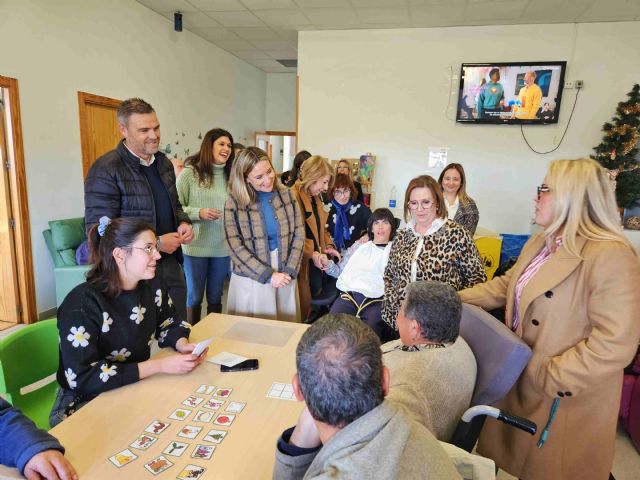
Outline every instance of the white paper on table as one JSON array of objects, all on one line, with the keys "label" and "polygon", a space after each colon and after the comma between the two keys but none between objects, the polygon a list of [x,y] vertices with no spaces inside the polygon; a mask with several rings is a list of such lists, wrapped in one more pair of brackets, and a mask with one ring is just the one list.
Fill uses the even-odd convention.
[{"label": "white paper on table", "polygon": [[221,352],[211,357],[207,358],[207,361],[219,365],[223,365],[227,367],[232,367],[248,359],[249,358],[235,354],[227,352]]},{"label": "white paper on table", "polygon": [[212,342],[214,340],[214,336],[210,338],[205,340],[198,343],[194,349],[191,353],[193,355],[199,356]]}]

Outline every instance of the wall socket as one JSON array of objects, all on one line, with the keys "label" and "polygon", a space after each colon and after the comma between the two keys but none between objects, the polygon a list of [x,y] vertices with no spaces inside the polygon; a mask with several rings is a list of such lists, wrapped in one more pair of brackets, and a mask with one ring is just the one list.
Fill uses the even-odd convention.
[{"label": "wall socket", "polygon": [[572,81],[565,81],[564,84],[564,88],[567,89],[573,89],[574,87],[574,82]]},{"label": "wall socket", "polygon": [[565,81],[564,84],[564,88],[567,89],[580,88],[580,89],[584,87],[584,81],[582,80],[577,80],[573,81]]},{"label": "wall socket", "polygon": [[584,81],[582,80],[575,80],[574,83],[575,88],[580,89],[584,87]]}]

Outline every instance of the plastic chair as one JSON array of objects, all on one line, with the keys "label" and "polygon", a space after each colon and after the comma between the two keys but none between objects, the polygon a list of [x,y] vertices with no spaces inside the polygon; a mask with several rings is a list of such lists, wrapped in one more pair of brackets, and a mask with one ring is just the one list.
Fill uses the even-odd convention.
[{"label": "plastic chair", "polygon": [[22,389],[44,379],[57,372],[59,361],[59,348],[58,331],[55,318],[32,324],[20,329],[0,341],[0,391],[13,406],[18,408],[40,428],[50,429],[49,415],[55,399],[58,385],[55,380],[35,390],[25,394],[21,393]]},{"label": "plastic chair", "polygon": [[501,400],[511,389],[528,363],[532,352],[528,345],[497,319],[478,307],[464,304],[460,328],[460,334],[469,345],[474,354],[477,364],[477,376],[475,389],[471,402],[471,408],[464,415],[455,432],[451,443],[470,452],[476,443],[487,415],[534,434],[537,428],[535,423],[490,406]]}]

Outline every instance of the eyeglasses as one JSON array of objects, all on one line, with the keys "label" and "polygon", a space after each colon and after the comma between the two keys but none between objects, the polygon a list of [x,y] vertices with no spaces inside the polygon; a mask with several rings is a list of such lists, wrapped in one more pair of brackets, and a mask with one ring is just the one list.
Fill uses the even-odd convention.
[{"label": "eyeglasses", "polygon": [[350,189],[339,190],[335,189],[337,190],[334,190],[334,196],[338,197],[339,196],[350,196],[351,192]]},{"label": "eyeglasses", "polygon": [[548,193],[551,191],[550,187],[544,184],[541,185],[537,187],[537,198],[539,201],[541,197],[541,193]]},{"label": "eyeglasses", "polygon": [[150,256],[152,256],[159,252],[157,246],[152,246],[151,245],[144,247],[140,247],[132,246],[129,248],[141,250],[145,252]]},{"label": "eyeglasses", "polygon": [[409,209],[412,210],[418,210],[420,206],[423,210],[427,210],[431,208],[435,205],[433,201],[431,200],[424,200],[420,201],[412,200],[414,201],[409,201],[407,204]]}]

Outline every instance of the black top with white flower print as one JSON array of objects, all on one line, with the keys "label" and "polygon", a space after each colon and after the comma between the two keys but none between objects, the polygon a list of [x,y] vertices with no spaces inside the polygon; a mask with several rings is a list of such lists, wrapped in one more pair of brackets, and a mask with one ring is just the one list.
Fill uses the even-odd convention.
[{"label": "black top with white flower print", "polygon": [[140,281],[135,290],[124,291],[116,298],[106,295],[96,287],[86,282],[74,288],[67,296],[58,310],[58,325],[60,345],[60,358],[57,380],[62,387],[77,392],[86,400],[106,391],[139,381],[138,363],[148,360],[153,339],[157,339],[160,347],[174,346],[181,337],[189,337],[190,325],[176,316],[175,308],[166,290],[162,287],[159,278],[147,281]]},{"label": "black top with white flower print", "polygon": [[[368,207],[359,201],[352,201],[352,204],[347,213],[347,216],[350,228],[350,240],[345,240],[345,245],[343,252],[347,250],[350,247],[365,234],[367,233],[367,224],[372,212]],[[328,216],[326,226],[332,238],[334,237],[337,213],[335,208],[331,202],[330,203],[325,204],[328,209]]]}]

